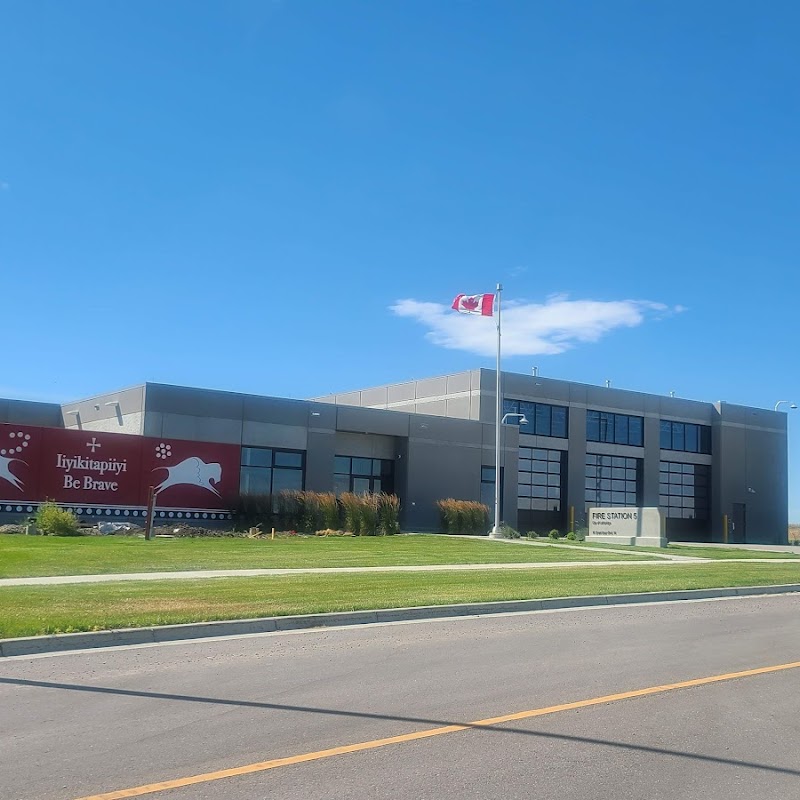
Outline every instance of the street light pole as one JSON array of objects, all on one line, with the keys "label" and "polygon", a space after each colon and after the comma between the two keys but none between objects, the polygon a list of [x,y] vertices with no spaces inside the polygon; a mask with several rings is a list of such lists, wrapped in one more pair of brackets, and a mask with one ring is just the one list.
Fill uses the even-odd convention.
[{"label": "street light pole", "polygon": [[787,400],[779,400],[774,407],[774,411],[778,411],[780,404],[786,404],[790,403],[790,409],[797,409],[798,407],[796,403],[791,403]]},{"label": "street light pole", "polygon": [[501,484],[500,477],[500,434],[501,426],[506,423],[507,419],[512,417],[519,418],[519,424],[527,424],[528,421],[524,414],[516,413],[507,413],[497,422],[496,440],[495,492],[494,525],[489,538],[502,538],[500,530],[500,488]]}]

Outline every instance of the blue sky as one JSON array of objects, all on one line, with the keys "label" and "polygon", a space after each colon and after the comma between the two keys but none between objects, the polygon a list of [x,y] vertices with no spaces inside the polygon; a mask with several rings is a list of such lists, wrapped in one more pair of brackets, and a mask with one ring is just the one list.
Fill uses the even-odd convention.
[{"label": "blue sky", "polygon": [[[296,1],[156,2],[4,0],[0,7],[0,294],[5,332],[0,396],[63,401],[150,380],[301,398],[495,363],[473,329],[440,320],[455,294],[489,292],[499,280],[519,322],[509,322],[505,369],[573,380],[705,400],[773,407],[777,399],[800,400],[796,334],[800,217],[799,5],[792,2],[574,2]],[[800,520],[800,417],[790,419],[791,517]]]}]

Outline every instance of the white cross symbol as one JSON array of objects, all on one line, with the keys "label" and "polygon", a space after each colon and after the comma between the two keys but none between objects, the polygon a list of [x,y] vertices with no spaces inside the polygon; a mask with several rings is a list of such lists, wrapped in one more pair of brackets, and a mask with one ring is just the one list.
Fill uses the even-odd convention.
[{"label": "white cross symbol", "polygon": [[87,447],[90,447],[92,450],[92,454],[94,454],[96,449],[102,446],[101,444],[96,442],[96,437],[93,437],[92,441],[89,443],[87,443]]}]

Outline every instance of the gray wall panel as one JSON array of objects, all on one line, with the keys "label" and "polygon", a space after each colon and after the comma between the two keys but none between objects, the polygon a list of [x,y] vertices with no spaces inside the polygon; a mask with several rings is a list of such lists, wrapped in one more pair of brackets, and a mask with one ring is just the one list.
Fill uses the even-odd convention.
[{"label": "gray wall panel", "polygon": [[415,398],[415,382],[407,382],[404,383],[387,386],[387,403],[394,403],[411,400],[412,402]]},{"label": "gray wall panel", "polygon": [[172,438],[223,443],[240,444],[242,439],[242,424],[241,420],[215,418],[163,413],[162,434],[165,438]]},{"label": "gray wall panel", "polygon": [[304,427],[261,422],[243,421],[242,426],[242,444],[246,446],[272,447],[302,450],[306,450],[308,442],[308,429]]},{"label": "gray wall panel", "polygon": [[420,380],[416,382],[416,395],[417,399],[431,397],[441,397],[447,394],[447,376]]},{"label": "gray wall panel", "polygon": [[221,391],[147,383],[146,388],[146,398],[147,410],[160,411],[166,414],[172,414],[231,419],[242,419],[244,395]]},{"label": "gray wall panel", "polygon": [[318,431],[309,432],[307,445],[305,488],[312,491],[328,492],[332,490],[333,484],[334,458],[336,451],[336,434],[332,431]]},{"label": "gray wall panel", "polygon": [[457,499],[480,500],[480,480],[481,450],[477,447],[466,447],[412,439],[408,441],[407,469],[407,486],[404,501],[404,518],[407,529],[425,531],[441,530],[438,510],[435,503],[440,499],[450,497]]},{"label": "gray wall panel", "polygon": [[376,409],[343,407],[339,406],[337,410],[337,416],[336,429],[342,431],[349,431],[361,433],[373,433],[394,436],[408,436],[409,414],[393,411],[385,411]]},{"label": "gray wall panel", "polygon": [[446,404],[446,416],[468,419],[470,418],[470,400],[469,396],[447,399]]},{"label": "gray wall panel", "polygon": [[143,435],[144,424],[143,423],[144,412],[136,412],[123,416],[116,416],[112,418],[100,419],[89,422],[84,422],[82,418],[70,417],[73,422],[65,427],[73,429],[77,429],[78,425],[73,421],[80,420],[80,429],[109,433],[119,433],[133,435]]},{"label": "gray wall panel", "polygon": [[652,445],[659,443],[659,418],[645,417],[643,429],[644,441],[648,446],[644,447],[643,468],[643,506],[648,507],[659,507],[660,462],[660,455],[659,448]]},{"label": "gray wall panel", "polygon": [[416,405],[416,413],[425,415],[440,416],[446,416],[446,402],[444,399],[430,400],[418,399]]},{"label": "gray wall panel", "polygon": [[417,415],[409,417],[410,432],[411,436],[418,439],[432,439],[437,441],[458,444],[472,444],[477,446],[481,444],[482,427],[466,420],[434,417],[425,417]]},{"label": "gray wall panel", "polygon": [[448,394],[452,394],[464,392],[469,392],[471,388],[471,372],[463,372],[454,374],[448,375],[446,379],[446,389]]},{"label": "gray wall panel", "polygon": [[144,416],[143,429],[143,435],[150,437],[163,437],[163,414],[160,412],[155,412],[147,411]]},{"label": "gray wall panel", "polygon": [[728,515],[729,523],[734,522],[735,504],[744,504],[746,517],[745,530],[729,528],[729,541],[734,542],[786,544],[788,538],[787,465],[786,419],[784,415],[761,409],[750,409],[723,403],[718,405],[719,420],[712,430],[712,442],[714,461],[712,468],[712,510],[715,539],[720,540],[723,534],[722,515]]},{"label": "gray wall panel", "polygon": [[361,391],[361,405],[366,406],[383,408],[387,405],[388,399],[388,392],[386,387],[382,387],[378,388],[365,390]]},{"label": "gray wall panel", "polygon": [[396,454],[395,437],[373,434],[361,434],[337,431],[335,435],[334,442],[335,455],[343,455],[369,458],[394,459]]},{"label": "gray wall panel", "polygon": [[586,421],[586,408],[574,405],[570,409],[569,416],[570,436],[568,444],[567,465],[567,490],[566,494],[567,512],[566,518],[569,519],[569,507],[574,508],[575,528],[586,528],[585,499],[585,463],[587,443],[585,439]]},{"label": "gray wall panel", "polygon": [[624,413],[643,415],[645,408],[644,395],[611,388],[591,386],[587,388],[586,403],[590,409],[604,409],[618,410]]},{"label": "gray wall panel", "polygon": [[82,429],[109,432],[116,432],[141,435],[143,431],[143,414],[145,407],[145,385],[127,389],[65,404],[61,407],[64,427],[72,429]]},{"label": "gray wall panel", "polygon": [[[571,384],[569,388],[569,399],[570,403],[585,407],[588,405],[588,386],[581,384]],[[585,433],[585,425],[583,429]]]},{"label": "gray wall panel", "polygon": [[10,399],[0,399],[0,423],[7,423],[36,426],[55,427],[63,427],[61,407],[56,404]]},{"label": "gray wall panel", "polygon": [[241,395],[242,400],[240,416],[231,417],[249,421],[299,426],[309,424],[309,416],[312,410],[317,411],[328,407],[323,404],[311,404],[305,401],[299,401],[290,399],[269,397],[259,397],[247,395]]}]

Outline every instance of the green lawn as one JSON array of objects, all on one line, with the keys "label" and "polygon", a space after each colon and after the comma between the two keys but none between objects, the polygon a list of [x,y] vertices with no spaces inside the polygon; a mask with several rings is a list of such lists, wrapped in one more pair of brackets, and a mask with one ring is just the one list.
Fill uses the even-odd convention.
[{"label": "green lawn", "polygon": [[577,548],[570,550],[436,536],[352,537],[299,537],[268,539],[226,538],[186,538],[145,540],[137,537],[34,537],[7,534],[0,536],[0,578],[214,569],[228,569],[419,565],[623,560],[627,557]]},{"label": "green lawn", "polygon": [[[228,578],[220,579],[0,588],[0,637],[5,637],[292,614],[454,603],[712,587],[783,584],[800,582],[800,564],[738,563],[715,562],[698,564],[674,563],[657,567],[645,564],[557,570],[527,570],[460,572],[296,575],[258,578]],[[517,548],[499,546],[503,551]]]},{"label": "green lawn", "polygon": [[583,542],[558,542],[580,548],[610,548],[633,552],[670,554],[718,560],[735,559],[800,559],[800,555],[789,552],[778,552],[716,547],[695,547],[670,544],[665,548]]}]

